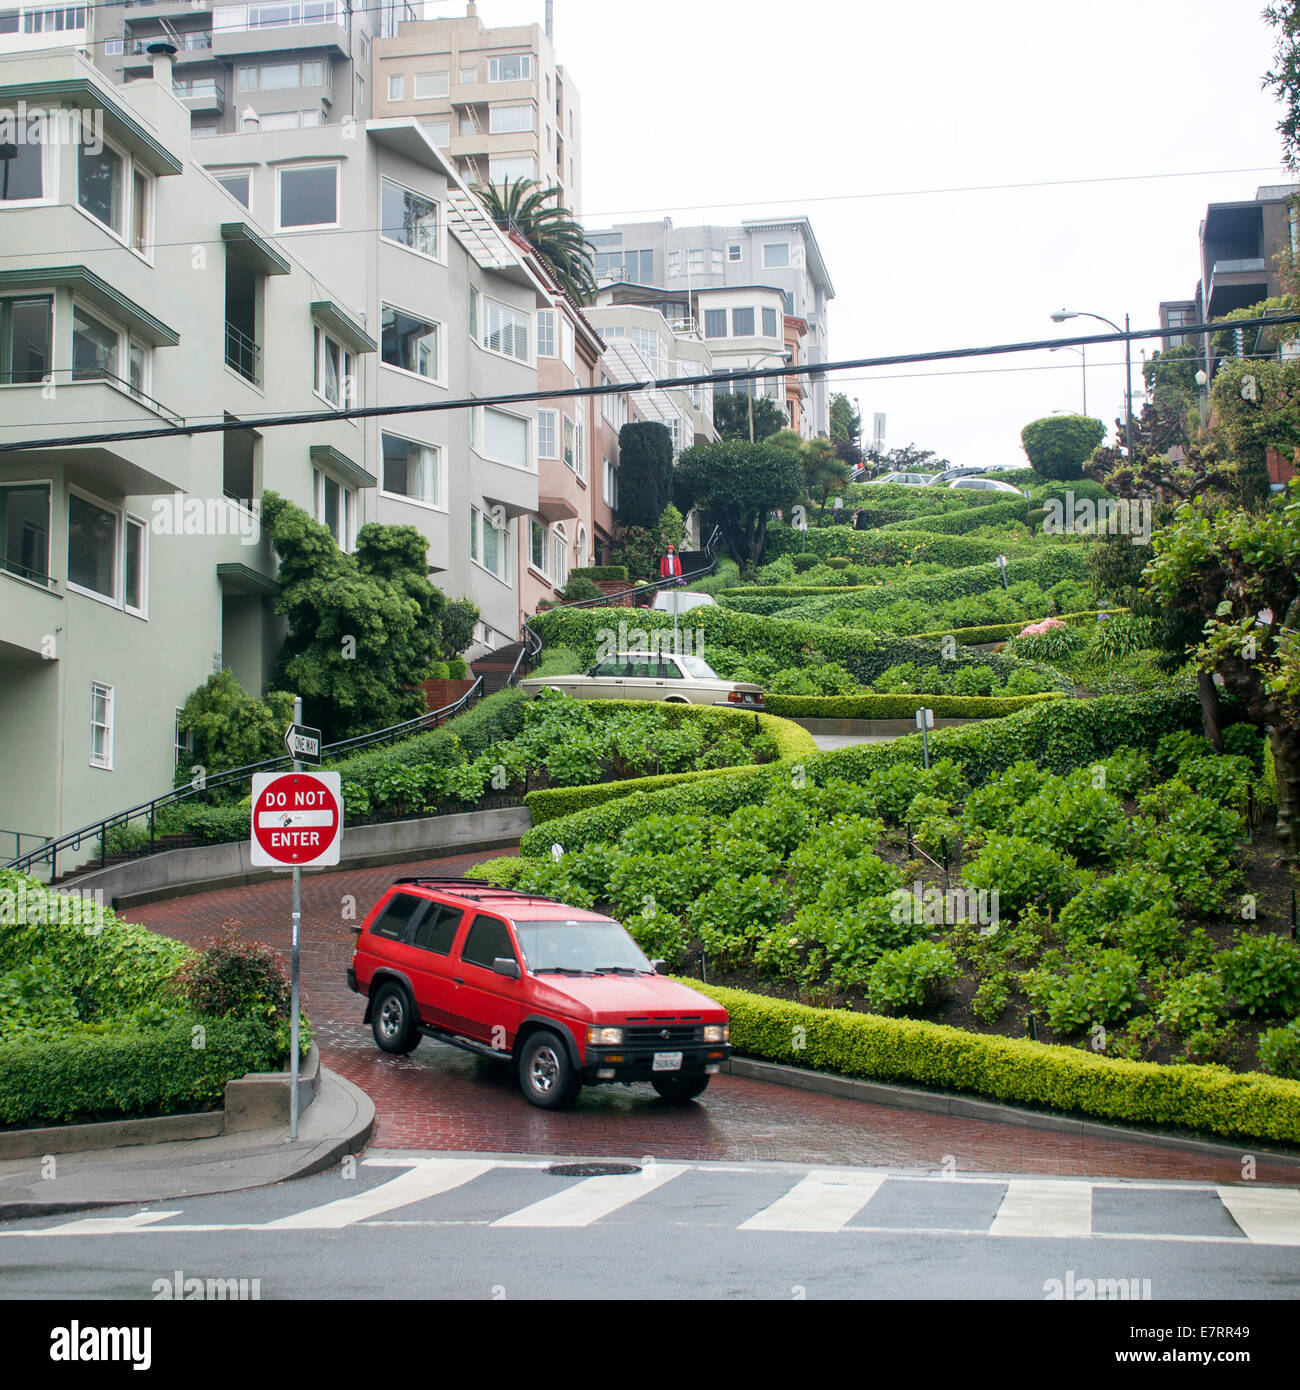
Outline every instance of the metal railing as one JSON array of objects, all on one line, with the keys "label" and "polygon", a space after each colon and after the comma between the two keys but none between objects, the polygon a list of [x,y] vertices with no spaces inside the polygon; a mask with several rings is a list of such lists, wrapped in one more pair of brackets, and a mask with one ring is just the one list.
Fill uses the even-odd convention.
[{"label": "metal railing", "polygon": [[228,321],[225,325],[225,363],[246,379],[257,385],[261,386],[261,346]]},{"label": "metal railing", "polygon": [[[98,840],[99,867],[107,867],[109,832],[147,817],[149,822],[149,847],[124,852],[128,858],[142,858],[158,851],[157,817],[160,811],[186,801],[208,798],[212,792],[249,782],[255,773],[290,769],[293,760],[287,755],[235,769],[203,780],[201,786],[183,786],[50,840],[0,865],[0,867],[32,873],[36,865],[48,862],[50,882],[57,878],[58,856],[80,850],[84,844]],[[394,741],[440,725],[465,710],[481,697],[483,681],[480,676],[466,693],[451,704],[403,722],[321,747],[322,759],[332,760],[383,742]]]},{"label": "metal railing", "polygon": [[0,570],[17,576],[29,582],[41,585],[48,589],[56,587],[56,581],[49,574],[21,564],[0,554]]},{"label": "metal railing", "polygon": [[224,88],[220,82],[212,78],[198,78],[173,81],[173,94],[183,101],[192,100],[198,104],[224,107]]}]

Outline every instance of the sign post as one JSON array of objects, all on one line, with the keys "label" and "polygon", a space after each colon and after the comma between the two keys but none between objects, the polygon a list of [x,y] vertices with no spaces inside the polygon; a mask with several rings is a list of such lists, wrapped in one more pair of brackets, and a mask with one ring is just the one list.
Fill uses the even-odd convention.
[{"label": "sign post", "polygon": [[923,743],[923,757],[924,767],[928,770],[930,765],[928,747],[928,730],[934,727],[934,715],[932,710],[928,708],[921,708],[916,711],[916,724],[922,733]]},{"label": "sign post", "polygon": [[339,863],[343,825],[343,806],[340,774],[303,772],[300,755],[319,759],[319,731],[301,727],[301,700],[295,697],[294,722],[284,739],[295,759],[292,773],[255,774],[252,786],[250,864],[292,871],[291,1017],[290,1024],[290,1140],[298,1138],[298,1110],[301,890],[301,868]]}]

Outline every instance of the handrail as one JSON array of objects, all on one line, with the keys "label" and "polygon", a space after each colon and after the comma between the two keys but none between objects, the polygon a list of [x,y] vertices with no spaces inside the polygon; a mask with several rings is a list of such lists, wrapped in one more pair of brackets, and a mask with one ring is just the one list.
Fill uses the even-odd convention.
[{"label": "handrail", "polygon": [[[715,572],[718,564],[716,545],[721,535],[721,527],[716,525],[701,550],[709,557],[709,564],[695,570],[612,594],[603,594],[598,598],[571,601],[553,606],[545,611],[572,610],[608,606],[622,606],[621,601],[634,592],[644,592],[648,589],[658,590],[679,585]],[[531,626],[535,614],[524,621],[521,631],[521,650],[506,684],[513,684],[524,655],[529,653],[530,663],[539,656],[544,646],[544,639]]]},{"label": "handrail", "polygon": [[[28,872],[38,863],[49,860],[51,881],[57,876],[58,853],[80,849],[84,841],[99,837],[101,868],[107,865],[107,831],[148,815],[150,830],[150,853],[155,852],[157,812],[170,806],[249,779],[256,773],[289,767],[293,760],[287,755],[230,770],[212,778],[203,778],[201,785],[180,787],[44,843],[4,864],[0,867]],[[483,681],[482,676],[455,702],[398,724],[352,737],[321,747],[322,758],[335,758],[381,742],[391,741],[438,725],[460,713],[481,696]]]}]

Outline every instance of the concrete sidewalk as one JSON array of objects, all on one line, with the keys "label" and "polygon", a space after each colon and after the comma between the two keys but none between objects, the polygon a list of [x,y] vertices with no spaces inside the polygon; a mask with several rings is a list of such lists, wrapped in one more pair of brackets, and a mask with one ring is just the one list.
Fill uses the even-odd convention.
[{"label": "concrete sidewalk", "polygon": [[276,1183],[322,1171],[364,1147],[375,1126],[375,1108],[367,1093],[339,1075],[322,1068],[317,1097],[301,1116],[298,1141],[290,1143],[287,1125],[208,1138],[128,1146],[0,1161],[0,1219],[52,1214],[115,1204],[135,1204],[232,1191]]}]

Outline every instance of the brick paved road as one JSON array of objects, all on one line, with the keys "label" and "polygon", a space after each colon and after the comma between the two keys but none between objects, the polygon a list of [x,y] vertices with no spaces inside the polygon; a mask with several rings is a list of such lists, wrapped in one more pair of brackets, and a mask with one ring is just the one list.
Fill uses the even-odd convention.
[{"label": "brick paved road", "polygon": [[[528,1106],[504,1067],[427,1039],[406,1059],[383,1054],[373,1045],[361,998],[348,991],[344,974],[354,940],[351,930],[394,877],[418,873],[461,874],[488,855],[477,854],[303,877],[302,977],[305,1009],[313,1024],[324,1064],[367,1090],[379,1112],[375,1143],[383,1147],[483,1152],[637,1156],[702,1160],[765,1160],[938,1169],[946,1165],[963,1172],[1033,1173],[1070,1176],[1241,1181],[1240,1162],[1124,1140],[1083,1139],[1007,1124],[945,1117],[809,1093],[729,1076],[716,1076],[701,1104],[679,1110],[662,1104],[648,1086],[586,1088],[572,1111],[555,1114]],[[282,880],[184,897],[126,910],[126,917],[194,944],[229,920],[289,956],[290,888],[287,874]],[[1260,1161],[1257,1180],[1296,1184],[1295,1169]]]}]

